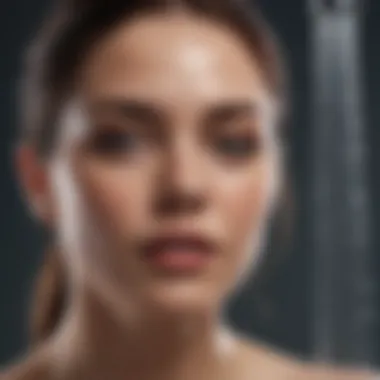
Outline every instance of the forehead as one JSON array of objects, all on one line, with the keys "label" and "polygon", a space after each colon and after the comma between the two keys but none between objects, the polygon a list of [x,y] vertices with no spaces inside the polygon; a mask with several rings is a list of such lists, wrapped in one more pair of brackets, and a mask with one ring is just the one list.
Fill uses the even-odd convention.
[{"label": "forehead", "polygon": [[167,14],[142,17],[129,22],[121,24],[105,36],[88,55],[84,63],[80,83],[80,90],[86,99],[90,102],[109,97],[133,97],[173,106],[197,106],[222,101],[250,99],[256,103],[265,103],[269,97],[254,56],[239,37],[223,26],[195,16]]}]

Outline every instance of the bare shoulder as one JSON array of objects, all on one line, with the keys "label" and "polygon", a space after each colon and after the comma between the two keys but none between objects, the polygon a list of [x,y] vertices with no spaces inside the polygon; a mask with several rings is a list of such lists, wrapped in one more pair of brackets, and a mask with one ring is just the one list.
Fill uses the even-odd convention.
[{"label": "bare shoulder", "polygon": [[46,360],[44,358],[43,352],[36,352],[26,355],[6,368],[0,370],[0,380],[49,380],[49,367]]},{"label": "bare shoulder", "polygon": [[312,380],[320,380],[324,379],[333,380],[380,380],[380,374],[371,369],[355,367],[339,367],[326,364],[320,364],[308,363],[304,365],[303,372],[304,378],[309,378]]},{"label": "bare shoulder", "polygon": [[302,360],[288,353],[286,353],[263,342],[239,336],[238,338],[239,354],[241,363],[240,365],[246,369],[245,373],[251,373],[250,379],[253,375],[258,378],[263,379],[294,380],[298,380],[303,367]]},{"label": "bare shoulder", "polygon": [[265,379],[292,380],[380,380],[380,374],[376,374],[374,370],[359,368],[343,368],[329,365],[307,362],[304,358],[296,356],[259,341],[252,341],[248,339],[239,337],[239,342],[241,357],[244,366],[259,378]]}]

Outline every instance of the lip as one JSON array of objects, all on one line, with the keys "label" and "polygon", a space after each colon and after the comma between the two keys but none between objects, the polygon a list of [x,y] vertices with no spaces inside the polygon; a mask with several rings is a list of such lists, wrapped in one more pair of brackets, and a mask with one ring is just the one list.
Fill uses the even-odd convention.
[{"label": "lip", "polygon": [[144,261],[154,268],[173,273],[191,273],[198,272],[206,268],[212,259],[217,254],[218,246],[215,240],[203,234],[191,232],[177,231],[171,231],[170,233],[160,234],[144,241],[140,249]]}]

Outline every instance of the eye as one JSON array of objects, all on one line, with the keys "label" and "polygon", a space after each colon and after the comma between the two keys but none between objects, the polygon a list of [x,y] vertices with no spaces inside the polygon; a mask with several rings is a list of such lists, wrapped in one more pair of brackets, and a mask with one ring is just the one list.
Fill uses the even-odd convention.
[{"label": "eye", "polygon": [[246,158],[250,157],[255,154],[260,150],[261,146],[260,141],[256,137],[246,134],[242,135],[228,135],[219,137],[216,141],[215,146],[216,151],[220,154],[224,156],[235,158]]},{"label": "eye", "polygon": [[94,152],[98,154],[106,156],[110,156],[129,155],[136,152],[140,147],[142,143],[141,138],[138,134],[132,131],[114,128],[98,128],[98,129],[91,138],[90,143],[90,149]]}]

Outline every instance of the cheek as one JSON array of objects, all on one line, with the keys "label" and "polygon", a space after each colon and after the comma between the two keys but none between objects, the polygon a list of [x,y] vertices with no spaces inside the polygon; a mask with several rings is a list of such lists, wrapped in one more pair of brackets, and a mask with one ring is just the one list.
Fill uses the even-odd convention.
[{"label": "cheek", "polygon": [[148,191],[151,187],[146,181],[145,171],[132,167],[106,165],[98,161],[79,157],[59,158],[54,164],[51,172],[54,201],[57,211],[56,222],[61,239],[69,251],[94,251],[94,245],[97,251],[104,244],[109,248],[127,244],[130,236],[141,226],[145,224],[149,197]]},{"label": "cheek", "polygon": [[144,224],[146,217],[149,200],[149,195],[148,190],[150,187],[143,171],[133,168],[118,167],[114,168],[95,163],[89,162],[78,166],[77,173],[77,181],[82,193],[88,204],[88,208],[93,211],[100,220],[103,228],[111,234],[118,236],[125,237],[140,225]]},{"label": "cheek", "polygon": [[125,271],[128,271],[128,281],[132,284],[142,281],[134,275],[140,273],[138,264],[124,253],[133,245],[133,240],[146,223],[149,204],[149,190],[152,186],[147,185],[148,174],[138,168],[119,167],[106,165],[94,160],[87,160],[80,158],[74,158],[71,163],[63,159],[53,167],[52,177],[55,188],[53,192],[58,212],[57,219],[58,234],[70,267],[77,278],[88,278],[88,273],[92,273],[91,280],[98,284],[99,279],[109,279],[124,281]]},{"label": "cheek", "polygon": [[220,207],[224,214],[223,219],[228,221],[227,230],[230,236],[231,246],[231,259],[235,259],[239,262],[248,248],[251,253],[254,247],[253,246],[258,242],[262,228],[266,223],[267,217],[269,216],[273,201],[276,196],[278,179],[277,172],[272,160],[263,160],[251,170],[230,181],[221,195]]}]

